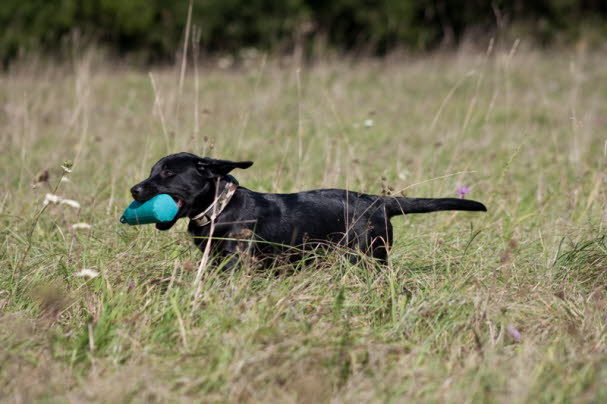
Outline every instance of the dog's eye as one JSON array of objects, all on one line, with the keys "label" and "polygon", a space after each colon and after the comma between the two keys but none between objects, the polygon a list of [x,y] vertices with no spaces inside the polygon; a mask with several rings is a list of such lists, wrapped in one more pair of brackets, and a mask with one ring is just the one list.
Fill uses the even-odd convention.
[{"label": "dog's eye", "polygon": [[160,177],[166,178],[171,177],[175,175],[172,171],[168,170],[164,169],[166,170],[162,170],[160,174],[162,176]]}]

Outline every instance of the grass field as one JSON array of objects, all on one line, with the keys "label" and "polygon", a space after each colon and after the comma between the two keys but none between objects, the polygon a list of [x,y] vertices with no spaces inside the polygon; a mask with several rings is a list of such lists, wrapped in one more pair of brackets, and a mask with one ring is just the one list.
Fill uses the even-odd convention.
[{"label": "grass field", "polygon": [[[604,54],[576,50],[542,51],[507,49],[483,53],[463,51],[424,57],[352,62],[336,59],[300,69],[275,59],[253,58],[242,68],[190,66],[181,80],[181,66],[143,72],[115,66],[91,52],[62,67],[32,60],[0,75],[0,196],[0,399],[4,402],[169,402],[195,399],[204,402],[564,402],[599,402],[607,400],[607,73]],[[201,255],[189,241],[184,220],[168,232],[158,232],[151,226],[127,227],[117,220],[130,200],[129,187],[146,177],[152,164],[163,155],[180,150],[222,158],[255,160],[253,168],[234,173],[242,185],[257,191],[280,192],[336,187],[375,193],[454,197],[459,186],[470,187],[469,197],[486,203],[488,214],[445,212],[394,218],[396,240],[388,268],[377,269],[370,263],[353,266],[336,253],[291,273],[269,273],[245,266],[232,274],[205,269],[200,300],[193,306],[193,283]],[[81,207],[42,203],[49,192],[78,202]],[[100,274],[94,278],[77,276],[85,267]],[[72,173],[61,174],[64,160],[73,162]],[[73,228],[75,223],[87,223],[91,229]]]}]

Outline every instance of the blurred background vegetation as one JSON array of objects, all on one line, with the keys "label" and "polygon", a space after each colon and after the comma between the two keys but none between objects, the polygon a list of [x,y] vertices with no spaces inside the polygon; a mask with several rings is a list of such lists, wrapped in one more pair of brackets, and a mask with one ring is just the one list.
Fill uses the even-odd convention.
[{"label": "blurred background vegetation", "polygon": [[[202,54],[234,53],[246,47],[278,53],[299,52],[306,57],[313,57],[319,48],[369,55],[381,55],[394,50],[421,51],[453,46],[481,35],[524,35],[541,45],[576,41],[589,37],[591,42],[599,43],[607,32],[607,1],[602,0],[350,0],[192,0],[191,30]],[[140,63],[169,62],[175,59],[182,43],[188,20],[189,1],[135,0],[1,0],[0,5],[0,59],[5,66],[20,56],[33,51],[52,56],[63,56],[75,43],[101,45],[116,56],[129,58]]]}]

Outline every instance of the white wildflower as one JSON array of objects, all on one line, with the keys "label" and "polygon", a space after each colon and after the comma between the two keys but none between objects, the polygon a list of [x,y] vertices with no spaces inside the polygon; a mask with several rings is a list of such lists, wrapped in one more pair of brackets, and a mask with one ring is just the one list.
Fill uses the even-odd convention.
[{"label": "white wildflower", "polygon": [[95,278],[99,276],[99,272],[93,269],[88,268],[84,268],[74,274],[76,276],[81,277],[85,277],[91,279]]},{"label": "white wildflower", "polygon": [[71,181],[69,178],[64,176],[64,177],[61,178],[61,182],[68,183],[72,182]]},{"label": "white wildflower", "polygon": [[80,203],[74,200],[69,199],[65,199],[57,195],[47,193],[43,202],[43,205],[47,205],[51,203],[56,204],[65,204],[71,207],[78,209],[81,207]]},{"label": "white wildflower", "polygon": [[62,198],[58,196],[53,194],[47,193],[43,202],[43,205],[47,205],[50,203],[57,204],[58,202],[59,204],[62,199]]},{"label": "white wildflower", "polygon": [[86,230],[91,229],[91,225],[87,223],[81,222],[71,225],[73,226],[70,227],[74,230]]},{"label": "white wildflower", "polygon": [[410,171],[406,169],[397,173],[398,178],[401,180],[405,180],[409,177],[410,173]]},{"label": "white wildflower", "polygon": [[72,172],[72,163],[67,161],[62,164],[64,165],[61,165],[61,169],[65,172],[64,173],[68,174]]},{"label": "white wildflower", "polygon": [[374,120],[372,119],[366,119],[364,122],[364,126],[368,128],[374,126]]},{"label": "white wildflower", "polygon": [[74,200],[68,199],[64,199],[59,203],[64,204],[65,204],[76,209],[78,209],[81,207],[80,203]]}]

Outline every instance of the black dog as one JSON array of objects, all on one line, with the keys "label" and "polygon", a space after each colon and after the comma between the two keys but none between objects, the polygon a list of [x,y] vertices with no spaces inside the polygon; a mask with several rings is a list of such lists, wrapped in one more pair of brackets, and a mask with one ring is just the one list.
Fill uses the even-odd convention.
[{"label": "black dog", "polygon": [[180,207],[173,222],[155,224],[158,230],[169,230],[180,217],[190,217],[188,230],[194,237],[195,244],[203,251],[212,229],[213,249],[219,254],[227,256],[243,253],[260,258],[284,254],[288,249],[299,252],[323,245],[334,244],[361,251],[383,262],[387,259],[387,253],[392,243],[393,233],[390,219],[397,215],[448,210],[486,211],[485,205],[475,201],[452,198],[431,199],[427,198],[384,197],[337,189],[316,190],[289,194],[271,194],[255,192],[240,186],[229,173],[236,168],[246,169],[254,163],[248,161],[236,162],[199,157],[188,153],[179,153],[162,158],[152,168],[149,178],[132,187],[131,192],[135,200],[145,201],[158,194],[170,194]]}]

